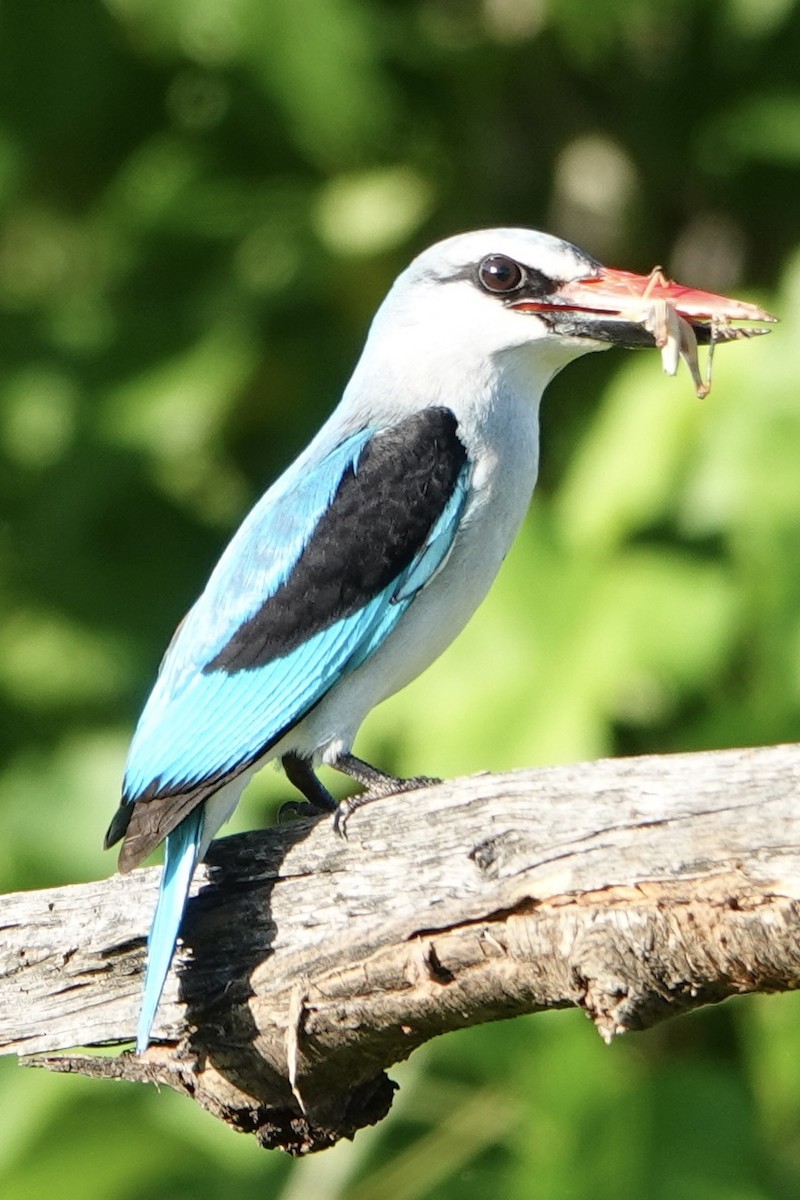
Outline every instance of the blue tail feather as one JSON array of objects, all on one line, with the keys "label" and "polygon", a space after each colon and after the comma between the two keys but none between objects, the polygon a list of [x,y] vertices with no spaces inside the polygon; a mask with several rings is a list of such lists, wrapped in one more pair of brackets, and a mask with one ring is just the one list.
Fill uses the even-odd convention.
[{"label": "blue tail feather", "polygon": [[171,963],[192,878],[197,862],[198,851],[203,829],[203,806],[201,805],[182,821],[166,839],[164,863],[158,899],[148,941],[148,952],[142,1003],[137,1030],[136,1051],[141,1054],[147,1047],[158,1006]]}]

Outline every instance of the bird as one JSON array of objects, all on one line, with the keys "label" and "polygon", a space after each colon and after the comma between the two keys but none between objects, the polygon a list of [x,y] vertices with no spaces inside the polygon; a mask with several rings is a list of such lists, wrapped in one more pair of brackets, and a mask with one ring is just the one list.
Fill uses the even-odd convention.
[{"label": "bird", "polygon": [[[431,781],[425,776],[398,779],[352,754],[356,732],[371,709],[419,675],[459,633],[486,594],[526,515],[536,482],[539,454],[538,406],[546,386],[563,367],[587,352],[654,345],[654,334],[643,316],[656,293],[701,344],[733,336],[732,319],[770,320],[761,309],[672,283],[659,273],[645,276],[609,268],[566,240],[526,228],[497,228],[454,235],[426,249],[399,275],[374,317],[360,358],[338,405],[310,443],[247,514],[169,645],[131,741],[119,805],[105,837],[106,848],[122,840],[118,870],[128,872],[165,841],[164,865],[150,936],[135,1050],[145,1052],[174,953],[193,873],[255,771],[275,759],[314,811],[333,811],[338,832],[361,800],[408,791]],[[315,773],[320,764],[342,771],[367,790],[337,804]]]}]

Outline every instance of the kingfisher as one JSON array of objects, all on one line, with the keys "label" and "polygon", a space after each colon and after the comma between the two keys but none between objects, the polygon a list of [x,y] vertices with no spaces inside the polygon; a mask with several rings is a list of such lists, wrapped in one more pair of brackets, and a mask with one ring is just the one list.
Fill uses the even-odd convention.
[{"label": "kingfisher", "polygon": [[[454,639],[484,598],[525,517],[536,481],[539,455],[538,405],[549,381],[574,358],[613,346],[635,348],[673,341],[689,362],[691,347],[742,335],[734,321],[770,321],[760,308],[672,283],[658,271],[646,276],[609,268],[564,239],[522,228],[497,228],[456,235],[427,248],[398,276],[372,322],[365,346],[340,402],[308,446],[253,507],[222,554],[204,590],[176,631],[132,737],[120,803],[105,838],[106,847],[122,841],[118,869],[129,872],[165,840],[165,860],[149,940],[136,1052],[145,1051],[174,952],[193,872],[255,771],[275,759],[314,810],[331,811],[340,834],[358,801],[411,790],[432,781],[422,777],[398,779],[352,754],[356,732],[371,709],[420,674]],[[315,773],[323,763],[351,777],[366,790],[338,805]]]}]

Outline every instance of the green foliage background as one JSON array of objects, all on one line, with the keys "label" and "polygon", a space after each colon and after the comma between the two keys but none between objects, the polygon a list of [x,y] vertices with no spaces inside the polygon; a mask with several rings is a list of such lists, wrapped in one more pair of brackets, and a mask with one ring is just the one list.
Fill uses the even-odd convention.
[{"label": "green foliage background", "polygon": [[[646,271],[657,261],[686,281],[760,300],[782,315],[783,327],[762,342],[721,349],[711,398],[697,402],[687,375],[665,380],[655,353],[593,355],[568,369],[549,390],[543,416],[543,472],[532,515],[491,597],[461,639],[423,679],[370,717],[357,749],[392,770],[452,774],[646,750],[661,751],[796,739],[800,722],[800,280],[800,5],[785,0],[0,0],[0,888],[10,890],[101,877],[115,868],[99,841],[116,802],[126,743],[163,648],[238,519],[334,406],[381,294],[412,253],[441,235],[485,225],[526,224],[564,234],[613,264]],[[606,1048],[577,1012],[514,1022],[442,1038],[395,1072],[403,1087],[387,1123],[300,1165],[258,1149],[175,1096],[0,1067],[0,1193],[8,1200],[79,1196],[86,1200],[180,1200],[183,1196],[345,1200],[528,1200],[777,1200],[800,1195],[800,1008],[790,997],[727,1005]],[[262,824],[286,790],[268,771],[251,787],[232,828]]]}]

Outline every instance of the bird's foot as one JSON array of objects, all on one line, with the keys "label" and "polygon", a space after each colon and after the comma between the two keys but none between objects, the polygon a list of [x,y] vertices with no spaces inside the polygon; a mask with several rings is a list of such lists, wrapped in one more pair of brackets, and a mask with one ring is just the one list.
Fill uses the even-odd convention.
[{"label": "bird's foot", "polygon": [[290,800],[281,805],[277,814],[277,823],[281,825],[288,824],[294,821],[303,819],[310,820],[316,819],[331,812],[331,806],[321,806],[309,800]]},{"label": "bird's foot", "polygon": [[343,838],[347,837],[346,829],[347,821],[354,811],[378,799],[413,791],[439,784],[441,780],[435,777],[420,776],[408,777],[397,777],[376,768],[352,755],[342,755],[332,765],[363,785],[365,790],[355,796],[347,797],[338,803],[334,814],[333,823],[334,831]]}]

